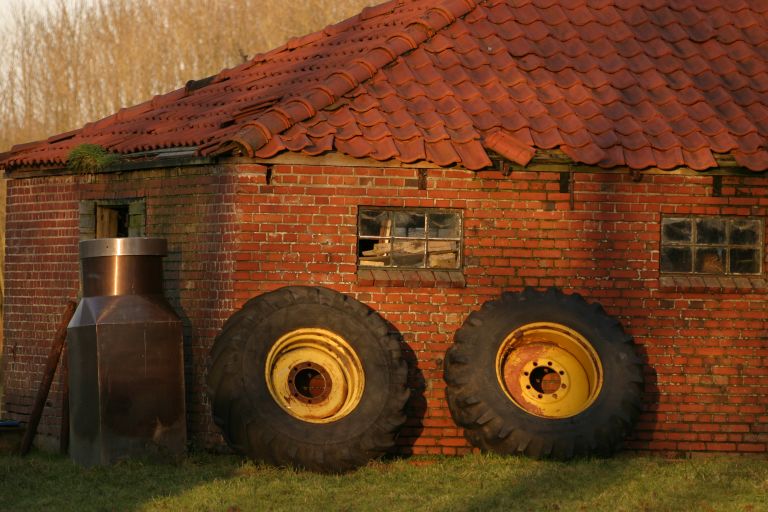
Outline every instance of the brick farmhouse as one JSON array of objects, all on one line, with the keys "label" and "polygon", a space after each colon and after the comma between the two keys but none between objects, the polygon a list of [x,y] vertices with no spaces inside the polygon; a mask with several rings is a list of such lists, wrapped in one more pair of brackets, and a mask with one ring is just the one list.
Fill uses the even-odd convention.
[{"label": "brick farmhouse", "polygon": [[[398,440],[399,453],[460,454],[473,449],[448,411],[443,374],[445,354],[466,317],[503,292],[554,287],[600,304],[633,338],[644,372],[642,412],[624,447],[676,455],[698,452],[765,453],[768,448],[768,282],[765,277],[768,188],[768,6],[764,1],[668,0],[396,0],[366,9],[355,17],[286,44],[245,63],[64,134],[16,147],[0,157],[8,184],[3,366],[4,414],[26,421],[61,310],[79,291],[78,241],[99,236],[149,236],[167,238],[170,254],[164,259],[166,294],[184,322],[188,428],[193,443],[207,448],[221,445],[205,384],[212,343],[225,321],[249,299],[288,285],[326,286],[370,306],[402,336],[411,394]],[[84,171],[67,166],[70,151],[84,144],[98,145],[120,158],[109,165]],[[51,443],[59,433],[61,385],[56,383],[43,417],[38,444]],[[402,252],[383,250],[402,241]]]}]

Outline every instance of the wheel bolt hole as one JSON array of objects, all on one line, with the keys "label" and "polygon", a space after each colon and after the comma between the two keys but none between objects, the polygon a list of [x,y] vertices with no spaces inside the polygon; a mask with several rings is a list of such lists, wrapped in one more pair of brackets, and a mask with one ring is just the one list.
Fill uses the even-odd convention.
[{"label": "wheel bolt hole", "polygon": [[543,396],[542,394],[538,394],[538,398],[540,399],[544,397]]},{"label": "wheel bolt hole", "polygon": [[566,384],[562,383],[564,384],[561,384],[561,388],[564,389],[567,387]]},{"label": "wheel bolt hole", "polygon": [[531,386],[530,385],[526,385],[526,389],[531,389]]},{"label": "wheel bolt hole", "polygon": [[560,375],[564,375],[566,373],[562,370],[560,371],[559,372]]},{"label": "wheel bolt hole", "polygon": [[553,393],[552,396],[555,400],[558,396],[556,393]]},{"label": "wheel bolt hole", "polygon": [[559,374],[551,368],[544,366],[533,369],[530,375],[530,386],[539,393],[544,394],[552,393],[559,389],[561,384],[561,380]]},{"label": "wheel bolt hole", "polygon": [[534,366],[538,366],[538,363],[537,362],[533,362],[532,365]]},{"label": "wheel bolt hole", "polygon": [[527,372],[524,372],[524,374],[525,376],[529,376],[529,372],[525,371]]},{"label": "wheel bolt hole", "polygon": [[554,364],[550,361],[546,364],[548,364],[548,366],[552,366]]}]

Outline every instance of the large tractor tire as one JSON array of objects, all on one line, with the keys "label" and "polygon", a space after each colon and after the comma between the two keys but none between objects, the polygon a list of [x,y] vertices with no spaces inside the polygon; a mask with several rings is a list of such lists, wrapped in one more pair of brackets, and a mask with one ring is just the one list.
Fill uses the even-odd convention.
[{"label": "large tractor tire", "polygon": [[480,310],[471,314],[455,335],[455,343],[448,351],[445,365],[448,405],[455,422],[464,429],[467,439],[482,450],[505,454],[524,454],[535,458],[548,457],[563,459],[587,455],[608,456],[616,451],[638,417],[641,405],[642,367],[632,342],[617,320],[607,315],[599,304],[588,304],[579,294],[567,295],[553,288],[542,293],[528,287],[522,293],[504,293],[500,299],[486,302]]},{"label": "large tractor tire", "polygon": [[409,394],[406,384],[407,368],[401,356],[399,341],[379,315],[353,298],[328,289],[316,287],[285,287],[250,300],[227,321],[214,343],[207,382],[212,404],[213,418],[231,447],[257,461],[323,472],[342,472],[351,470],[384,453],[394,445],[396,432],[405,420],[403,409]]}]

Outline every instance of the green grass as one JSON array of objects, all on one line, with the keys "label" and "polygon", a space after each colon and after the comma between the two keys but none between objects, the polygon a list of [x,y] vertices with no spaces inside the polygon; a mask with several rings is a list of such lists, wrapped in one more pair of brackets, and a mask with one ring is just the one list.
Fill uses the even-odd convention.
[{"label": "green grass", "polygon": [[582,460],[565,463],[481,455],[462,457],[401,460],[374,463],[354,473],[343,475],[321,475],[255,465],[236,457],[194,454],[178,465],[131,461],[108,467],[81,469],[63,457],[35,454],[23,459],[9,456],[0,457],[0,510],[112,511],[121,510],[283,511],[483,511],[494,510],[517,511],[768,511],[768,460],[745,458],[715,458],[679,460],[625,456],[607,460]]}]

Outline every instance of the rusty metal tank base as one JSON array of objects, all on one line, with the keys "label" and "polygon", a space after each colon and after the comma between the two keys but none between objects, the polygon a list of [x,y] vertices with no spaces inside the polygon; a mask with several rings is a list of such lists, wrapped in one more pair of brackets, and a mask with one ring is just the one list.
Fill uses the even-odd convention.
[{"label": "rusty metal tank base", "polygon": [[114,238],[82,241],[80,247],[83,297],[68,327],[68,348],[70,403],[70,455],[76,463],[88,467],[137,456],[180,456],[186,452],[186,439],[182,323],[163,296],[162,273],[162,257],[167,253],[166,240],[155,238]]}]

